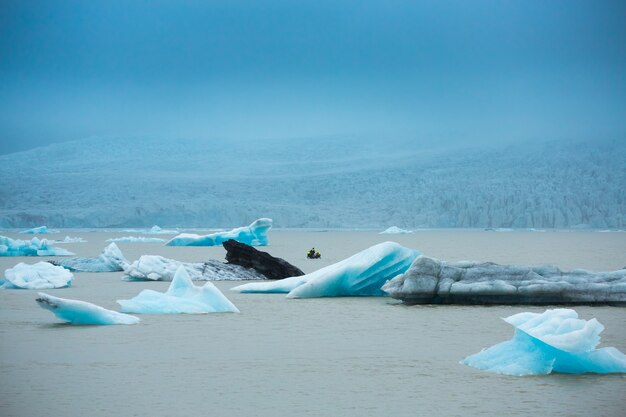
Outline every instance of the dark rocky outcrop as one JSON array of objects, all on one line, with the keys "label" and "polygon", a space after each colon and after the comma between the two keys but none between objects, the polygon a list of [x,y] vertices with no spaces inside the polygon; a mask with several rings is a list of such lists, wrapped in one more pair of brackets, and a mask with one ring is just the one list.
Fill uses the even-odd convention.
[{"label": "dark rocky outcrop", "polygon": [[269,279],[281,279],[289,277],[305,275],[303,271],[280,258],[276,258],[265,252],[260,251],[250,246],[231,239],[223,243],[223,247],[227,250],[226,259],[228,263],[242,266],[248,268],[252,268]]}]

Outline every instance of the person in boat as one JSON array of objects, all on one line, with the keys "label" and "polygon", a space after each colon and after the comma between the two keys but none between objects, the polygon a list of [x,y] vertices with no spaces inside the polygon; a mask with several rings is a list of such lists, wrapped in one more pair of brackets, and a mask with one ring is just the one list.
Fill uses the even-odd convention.
[{"label": "person in boat", "polygon": [[314,258],[315,256],[316,251],[314,247],[307,252],[307,257],[310,258]]}]

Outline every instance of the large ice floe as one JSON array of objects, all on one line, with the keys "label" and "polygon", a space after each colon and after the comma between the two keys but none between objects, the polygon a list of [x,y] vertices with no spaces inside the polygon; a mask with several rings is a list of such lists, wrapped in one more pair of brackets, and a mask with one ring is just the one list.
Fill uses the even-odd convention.
[{"label": "large ice floe", "polygon": [[112,272],[125,270],[130,264],[115,243],[110,243],[99,256],[91,258],[83,257],[75,257],[50,261],[51,264],[62,267],[71,271],[84,272]]},{"label": "large ice floe", "polygon": [[596,348],[600,341],[600,334],[605,328],[595,318],[588,321],[578,318],[576,311],[569,309],[554,309],[539,313],[524,312],[502,319],[515,327],[515,335],[511,340],[495,345],[476,354],[467,357],[461,363],[483,370],[503,374],[520,376],[529,375],[548,374],[552,372],[569,373],[626,373],[626,356],[614,347]]},{"label": "large ice floe", "polygon": [[142,237],[129,236],[125,237],[112,238],[108,239],[107,238],[106,242],[119,242],[140,243],[155,243],[166,242],[166,239],[150,237]]},{"label": "large ice floe", "polygon": [[272,220],[267,218],[262,218],[255,221],[248,226],[238,228],[228,231],[215,233],[207,235],[200,235],[183,233],[171,239],[166,245],[171,246],[215,246],[220,245],[227,240],[231,239],[253,246],[266,246],[268,243],[267,233],[272,226]]},{"label": "large ice floe", "polygon": [[387,229],[379,233],[380,234],[409,234],[413,233],[412,231],[408,230],[402,229],[396,226],[392,226]]},{"label": "large ice floe", "polygon": [[192,281],[184,266],[179,266],[167,291],[163,293],[148,289],[143,290],[135,297],[129,300],[116,300],[121,306],[121,311],[127,313],[152,314],[196,314],[220,312],[239,312],[236,306],[225,297],[218,288],[210,282],[206,282],[202,287],[195,286]]},{"label": "large ice floe", "polygon": [[36,300],[39,306],[50,311],[59,318],[74,325],[100,325],[123,324],[136,324],[141,320],[134,316],[106,309],[91,303],[77,300],[67,299],[52,296],[45,293],[38,293],[38,297]]},{"label": "large ice floe", "polygon": [[73,281],[73,277],[72,273],[61,267],[55,266],[47,262],[39,262],[32,265],[31,264],[19,263],[12,268],[5,270],[4,276],[4,280],[0,282],[0,288],[21,289],[47,289],[69,287]]},{"label": "large ice floe", "polygon": [[584,270],[562,271],[554,266],[517,266],[465,261],[459,262],[446,262],[420,255],[406,272],[385,284],[382,289],[393,298],[400,299],[409,304],[575,304],[626,304],[626,270],[596,273]]},{"label": "large ice floe", "polygon": [[41,227],[37,227],[30,229],[22,231],[19,233],[26,234],[44,234],[53,233],[57,233],[60,231],[56,230],[48,229],[47,226],[39,226]]},{"label": "large ice floe", "polygon": [[219,280],[264,280],[266,277],[254,270],[237,265],[224,263],[217,260],[209,260],[206,262],[182,262],[160,256],[152,255],[144,255],[125,268],[125,275],[121,278],[126,281],[146,281],[150,280],[169,281],[173,279],[176,272],[182,265],[192,280],[202,281]]},{"label": "large ice floe", "polygon": [[74,254],[63,248],[59,248],[52,245],[45,239],[41,239],[35,237],[30,240],[11,239],[5,236],[0,236],[0,256],[70,256]]},{"label": "large ice floe", "polygon": [[249,283],[231,289],[243,293],[288,293],[287,298],[303,298],[345,296],[378,296],[385,295],[380,288],[388,280],[406,271],[416,257],[420,254],[418,251],[406,248],[394,242],[384,242],[371,247],[335,264],[322,268],[312,273],[300,276],[287,278],[273,282],[261,283]]}]

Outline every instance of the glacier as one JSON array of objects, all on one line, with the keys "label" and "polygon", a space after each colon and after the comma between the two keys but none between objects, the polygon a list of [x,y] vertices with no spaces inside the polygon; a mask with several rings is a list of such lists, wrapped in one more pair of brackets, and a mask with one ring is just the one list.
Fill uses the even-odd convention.
[{"label": "glacier", "polygon": [[20,231],[20,233],[25,234],[44,234],[53,233],[57,233],[60,231],[56,230],[48,229],[47,226],[39,226],[41,227],[36,227],[28,230]]},{"label": "glacier", "polygon": [[62,267],[71,271],[82,272],[109,272],[122,271],[128,268],[130,264],[128,260],[124,256],[121,251],[115,243],[110,243],[99,256],[91,258],[83,257],[76,257],[54,260],[49,262],[54,265]]},{"label": "glacier", "polygon": [[148,280],[171,281],[177,271],[182,265],[192,280],[203,281],[216,280],[265,280],[266,277],[254,270],[237,265],[224,263],[217,260],[212,259],[205,262],[182,262],[155,255],[144,255],[125,268],[125,274],[121,279],[127,281],[144,281]]},{"label": "glacier", "polygon": [[406,271],[420,252],[404,247],[394,242],[384,242],[373,246],[341,261],[305,275],[264,283],[250,283],[235,287],[230,290],[246,293],[288,293],[287,298],[304,298],[346,296],[378,296],[385,295],[380,288],[388,280]]},{"label": "glacier", "polygon": [[380,234],[410,234],[414,231],[402,229],[396,226],[392,226],[379,233]]},{"label": "glacier", "polygon": [[195,286],[185,268],[181,264],[176,272],[167,291],[163,293],[148,289],[143,290],[135,297],[129,300],[116,300],[121,306],[121,311],[125,313],[152,314],[197,314],[223,312],[239,312],[236,306],[211,282],[207,282],[201,287]]},{"label": "glacier", "polygon": [[19,263],[12,268],[6,269],[4,275],[5,277],[0,288],[19,289],[48,289],[70,287],[73,281],[73,277],[72,273],[61,267],[55,266],[47,262],[40,262],[33,264]]},{"label": "glacier", "polygon": [[27,240],[14,239],[4,236],[0,236],[0,256],[70,256],[74,254],[63,248],[59,248],[49,244],[49,242],[45,239],[40,239],[36,237],[29,241]]},{"label": "glacier", "polygon": [[52,296],[45,293],[38,293],[38,297],[36,301],[40,307],[50,311],[59,318],[74,325],[100,325],[123,324],[135,324],[140,322],[139,318],[134,316],[106,309],[91,303],[77,300],[67,299]]},{"label": "glacier", "polygon": [[166,245],[171,246],[215,246],[220,245],[227,240],[231,239],[253,246],[266,246],[268,243],[267,233],[272,226],[272,219],[266,218],[262,218],[256,220],[248,226],[238,228],[224,232],[219,232],[207,235],[200,235],[183,233],[171,239]]},{"label": "glacier", "polygon": [[626,304],[626,269],[607,272],[594,272],[583,270],[562,271],[554,266],[527,266],[501,265],[489,262],[462,261],[458,262],[447,262],[420,255],[405,273],[394,278],[384,285],[382,289],[393,298],[399,299],[408,304],[575,304]]},{"label": "glacier", "polygon": [[626,356],[614,347],[596,348],[600,341],[600,334],[605,328],[595,318],[588,321],[578,318],[577,311],[570,309],[554,309],[539,313],[526,312],[513,315],[502,319],[516,328],[513,339],[500,343],[464,359],[460,363],[490,372],[516,376],[548,374],[554,372],[575,374],[588,373],[626,373]]},{"label": "glacier", "polygon": [[119,242],[140,243],[153,243],[166,242],[166,239],[150,237],[141,237],[129,236],[127,237],[111,238],[106,240],[106,242]]}]

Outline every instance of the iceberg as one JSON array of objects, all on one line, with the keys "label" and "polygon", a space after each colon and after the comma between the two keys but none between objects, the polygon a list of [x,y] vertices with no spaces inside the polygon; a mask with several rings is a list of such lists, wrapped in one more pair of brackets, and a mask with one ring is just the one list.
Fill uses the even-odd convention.
[{"label": "iceberg", "polygon": [[135,324],[141,321],[139,318],[134,316],[106,309],[91,303],[77,300],[59,298],[43,293],[38,293],[38,297],[36,301],[40,307],[50,311],[59,318],[74,325],[100,325],[123,324]]},{"label": "iceberg", "polygon": [[167,291],[163,293],[147,289],[143,290],[135,297],[129,300],[116,300],[121,306],[121,311],[125,313],[154,314],[197,314],[221,312],[239,312],[236,306],[230,302],[214,284],[207,282],[201,287],[195,286],[185,268],[182,264],[176,272]]},{"label": "iceberg", "polygon": [[64,249],[52,246],[46,239],[40,239],[36,237],[29,241],[28,240],[12,239],[5,236],[0,236],[0,256],[70,256],[75,254]]},{"label": "iceberg", "polygon": [[487,262],[446,262],[420,255],[406,272],[385,284],[382,289],[392,297],[403,301],[408,304],[581,304],[626,304],[626,270],[593,273],[585,270],[576,270],[565,272],[554,266],[525,266],[503,265]]},{"label": "iceberg", "polygon": [[120,242],[141,243],[149,243],[166,242],[166,239],[157,238],[149,237],[141,237],[130,236],[126,237],[123,237],[107,239],[106,242]]},{"label": "iceberg", "polygon": [[99,256],[93,258],[79,257],[75,257],[50,261],[51,264],[73,271],[80,272],[112,272],[125,270],[130,264],[115,243],[110,243]]},{"label": "iceberg", "polygon": [[153,234],[174,234],[178,233],[178,230],[169,230],[163,229],[157,225],[154,225],[152,228],[148,229],[125,229],[124,232],[134,233]]},{"label": "iceberg", "polygon": [[206,262],[182,262],[155,255],[144,255],[125,268],[125,275],[121,278],[126,281],[145,281],[149,280],[170,281],[174,278],[176,272],[182,265],[192,280],[202,281],[217,280],[264,280],[267,278],[254,270],[232,264],[228,264],[215,260],[209,260]]},{"label": "iceberg", "polygon": [[73,275],[65,269],[51,264],[47,262],[39,262],[32,265],[31,264],[19,263],[14,267],[5,270],[5,279],[0,288],[23,289],[48,289],[70,287],[73,280]]},{"label": "iceberg", "polygon": [[396,226],[392,226],[382,232],[378,233],[381,234],[409,234],[413,233],[413,231],[402,229]]},{"label": "iceberg", "polygon": [[521,313],[502,319],[516,328],[513,339],[500,343],[464,359],[460,363],[486,371],[515,376],[548,374],[554,372],[575,374],[586,373],[626,373],[626,355],[612,347],[596,349],[600,341],[600,334],[605,328],[595,318],[588,321],[578,318],[576,311],[569,309],[554,309],[539,313]]},{"label": "iceberg", "polygon": [[41,227],[37,227],[30,229],[22,231],[19,233],[26,234],[42,234],[55,233],[59,233],[59,231],[57,230],[48,229],[47,226],[39,226]]},{"label": "iceberg", "polygon": [[207,235],[200,235],[183,233],[173,238],[165,244],[168,246],[217,246],[230,239],[252,246],[266,246],[268,243],[267,233],[272,226],[272,220],[267,218],[262,218],[255,221],[248,226],[238,228],[228,231],[215,233]]},{"label": "iceberg", "polygon": [[232,290],[244,293],[288,293],[287,298],[303,298],[345,296],[380,296],[385,295],[380,288],[388,280],[406,271],[420,252],[406,248],[394,242],[383,242],[360,252],[344,260],[306,275],[287,278],[275,282],[259,283],[250,283],[232,288]]},{"label": "iceberg", "polygon": [[62,240],[55,240],[54,243],[83,243],[87,242],[87,241],[80,237],[76,237],[64,236],[66,237]]}]

